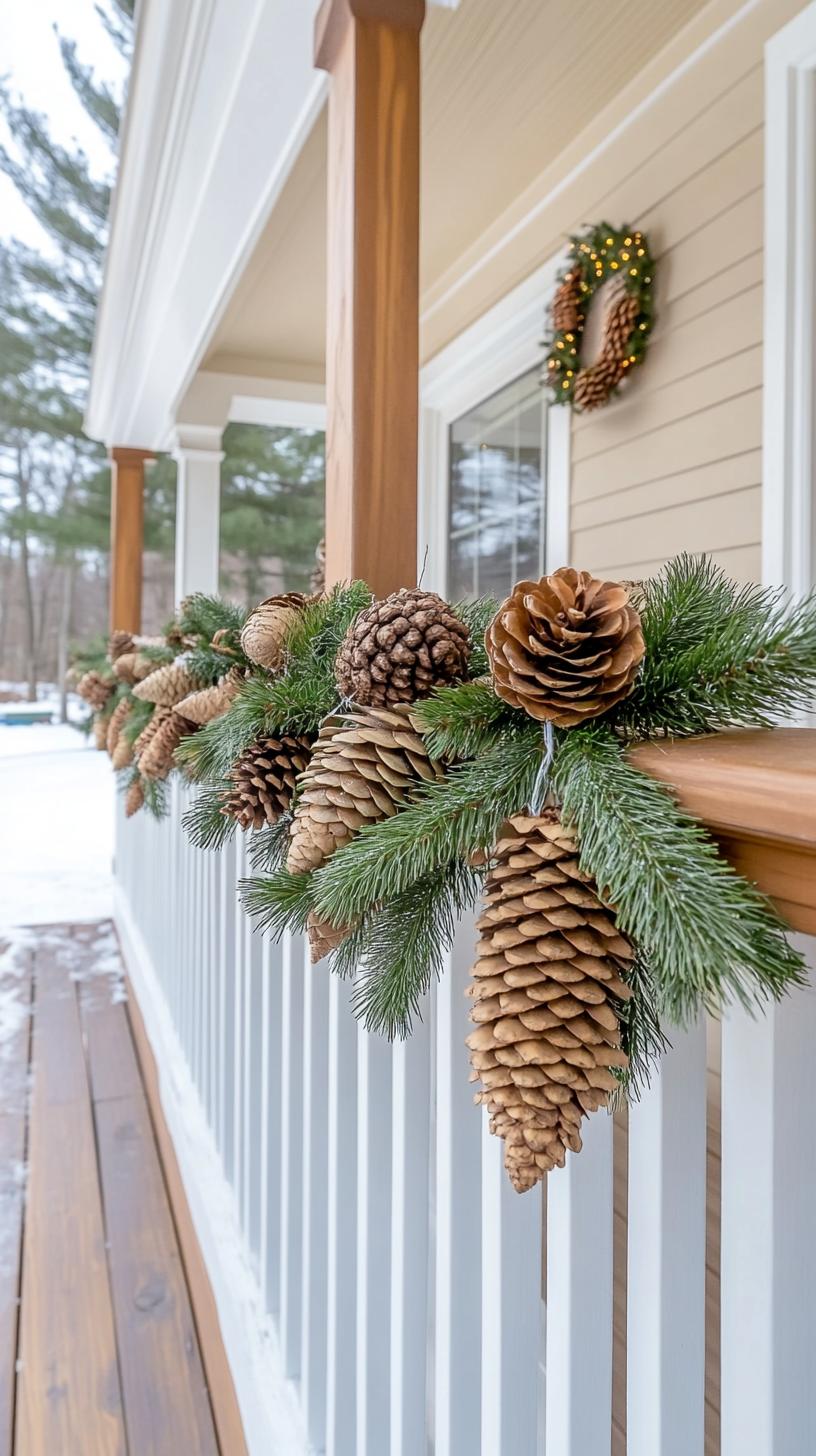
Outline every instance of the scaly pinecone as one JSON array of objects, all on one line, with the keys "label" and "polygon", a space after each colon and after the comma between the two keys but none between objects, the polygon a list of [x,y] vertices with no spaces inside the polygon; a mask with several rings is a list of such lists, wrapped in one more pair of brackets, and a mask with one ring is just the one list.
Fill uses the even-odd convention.
[{"label": "scaly pinecone", "polygon": [[537,582],[520,581],[488,627],[485,642],[497,695],[540,721],[549,720],[559,727],[569,727],[607,711],[631,691],[645,648],[639,614],[630,602],[627,590],[619,583],[605,582],[571,568],[562,568]]},{"label": "scaly pinecone", "polygon": [[98,713],[93,720],[93,733],[95,748],[99,751],[106,751],[107,747],[107,729],[108,725],[107,720]]},{"label": "scaly pinecone", "polygon": [[264,735],[249,746],[230,773],[233,786],[222,807],[222,813],[236,820],[244,830],[261,828],[272,824],[290,808],[297,778],[307,766],[312,739],[301,735]]},{"label": "scaly pinecone", "polygon": [[594,364],[580,370],[576,377],[572,395],[572,403],[579,412],[589,412],[605,404],[627,370],[619,357],[609,358],[603,353]]},{"label": "scaly pinecone", "polygon": [[189,721],[200,726],[221,716],[226,712],[244,680],[243,673],[235,668],[215,685],[195,691],[184,698],[176,705],[176,710]]},{"label": "scaly pinecone", "polygon": [[552,325],[557,332],[576,332],[580,327],[583,320],[582,304],[580,284],[581,280],[580,270],[576,268],[566,274],[556,290],[552,304]]},{"label": "scaly pinecone", "polygon": [[281,667],[284,659],[286,638],[294,622],[306,603],[307,598],[299,592],[289,592],[270,597],[261,603],[249,615],[241,633],[241,646],[247,658],[252,662],[270,671],[274,671]]},{"label": "scaly pinecone", "polygon": [[580,1124],[583,1116],[605,1105],[617,1081],[611,1069],[626,1067],[627,1058],[620,1044],[619,1007],[632,994],[623,977],[634,955],[629,940],[618,931],[613,912],[600,901],[592,879],[578,868],[578,846],[553,809],[537,817],[515,816],[504,827],[486,883],[485,906],[478,923],[481,935],[469,993],[474,999],[471,1017],[478,1027],[467,1039],[474,1079],[483,1084],[475,1100],[488,1105],[491,1131],[505,1138],[505,1165],[516,1191],[527,1191],[554,1166],[563,1166],[567,1150],[581,1150]]},{"label": "scaly pinecone", "polygon": [[326,543],[324,537],[318,544],[315,551],[315,563],[310,580],[310,590],[315,597],[325,594],[326,570]]},{"label": "scaly pinecone", "polygon": [[131,711],[131,703],[126,697],[116,705],[108,721],[106,739],[107,752],[113,757],[124,724]]},{"label": "scaly pinecone", "polygon": [[142,808],[145,800],[145,793],[142,781],[138,778],[134,778],[127,790],[125,798],[125,809],[126,817],[130,818]]},{"label": "scaly pinecone", "polygon": [[362,706],[380,707],[411,702],[430,693],[435,686],[457,681],[465,676],[471,650],[470,631],[447,603],[434,593],[415,589],[402,590],[374,603],[359,614],[349,629],[340,647],[336,662],[336,681],[343,696]]},{"label": "scaly pinecone", "polygon": [[392,815],[419,781],[442,778],[442,768],[430,758],[419,733],[415,730],[409,706],[403,705],[388,709],[371,708],[330,721],[322,727],[310,761],[300,780],[300,793],[291,830],[288,867],[293,874],[319,867],[336,849],[349,841],[361,826]]},{"label": "scaly pinecone", "polygon": [[104,676],[96,671],[92,670],[84,673],[79,679],[76,690],[79,696],[85,701],[96,711],[101,711],[106,705],[115,687],[114,679]]},{"label": "scaly pinecone", "polygon": [[640,309],[639,299],[622,287],[609,299],[604,326],[602,355],[598,362],[621,362],[629,357],[632,331]]},{"label": "scaly pinecone", "polygon": [[178,658],[174,662],[158,668],[145,677],[134,689],[134,696],[143,701],[172,709],[187,696],[201,687],[202,683],[191,674],[183,658]]},{"label": "scaly pinecone", "polygon": [[118,679],[132,685],[145,679],[156,670],[157,664],[141,651],[134,651],[124,653],[117,657],[113,664],[113,672]]},{"label": "scaly pinecone", "polygon": [[162,707],[156,707],[147,723],[135,739],[133,746],[135,760],[139,764],[143,754],[149,746],[161,725],[170,714],[170,710]]},{"label": "scaly pinecone", "polygon": [[124,733],[120,733],[113,752],[111,756],[113,769],[118,771],[133,764],[134,760],[133,747]]},{"label": "scaly pinecone", "polygon": [[168,776],[173,766],[175,752],[182,738],[190,734],[195,727],[171,708],[159,724],[147,745],[139,755],[138,763],[140,772],[145,779],[161,780]]},{"label": "scaly pinecone", "polygon": [[108,645],[108,655],[112,663],[122,655],[131,652],[135,649],[133,636],[130,632],[121,630],[114,630],[111,634]]},{"label": "scaly pinecone", "polygon": [[310,950],[310,960],[313,965],[318,963],[338,947],[349,932],[349,927],[337,927],[319,917],[313,910],[309,915],[307,923],[307,934]]}]

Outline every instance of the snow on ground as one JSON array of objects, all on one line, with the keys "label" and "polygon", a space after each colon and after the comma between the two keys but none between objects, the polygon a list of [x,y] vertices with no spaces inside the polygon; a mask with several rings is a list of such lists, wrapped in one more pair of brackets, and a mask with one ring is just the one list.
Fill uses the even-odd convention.
[{"label": "snow on ground", "polygon": [[112,914],[112,865],[115,781],[107,755],[99,752],[75,729],[68,725],[0,726],[0,933],[16,926],[101,919]]}]

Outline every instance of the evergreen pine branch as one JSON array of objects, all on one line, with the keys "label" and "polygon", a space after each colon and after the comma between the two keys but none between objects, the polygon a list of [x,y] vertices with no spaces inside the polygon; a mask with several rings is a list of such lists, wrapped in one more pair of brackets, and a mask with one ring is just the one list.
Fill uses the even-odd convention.
[{"label": "evergreen pine branch", "polygon": [[142,778],[144,793],[144,808],[154,819],[161,820],[166,817],[169,811],[169,806],[167,800],[167,780],[157,780]]},{"label": "evergreen pine branch", "polygon": [[375,904],[390,901],[419,881],[443,872],[457,859],[468,860],[473,851],[489,851],[505,818],[529,803],[541,760],[543,742],[538,725],[528,719],[528,731],[513,738],[504,736],[478,759],[452,768],[443,781],[419,786],[406,807],[389,819],[364,826],[347,845],[336,851],[314,875],[317,912],[335,925],[351,924]]},{"label": "evergreen pine branch", "polygon": [[154,664],[156,668],[167,665],[174,661],[176,654],[175,650],[166,644],[150,643],[140,646],[138,650],[141,655]]},{"label": "evergreen pine branch", "polygon": [[436,688],[430,697],[416,703],[414,708],[428,752],[433,758],[448,759],[476,757],[495,745],[503,734],[529,734],[530,720],[526,714],[510,706],[497,696],[488,678],[453,686]]},{"label": "evergreen pine branch", "polygon": [[209,644],[218,631],[226,631],[238,638],[248,615],[247,609],[218,596],[201,593],[193,593],[184,600],[180,608],[177,621],[178,630],[184,635],[198,638],[202,643]]},{"label": "evergreen pine branch", "polygon": [[564,819],[575,827],[579,841],[582,867],[592,874],[604,898],[614,905],[621,929],[643,948],[651,967],[661,1011],[680,1024],[688,1023],[703,1007],[713,1012],[735,999],[749,1009],[804,982],[803,958],[789,945],[783,925],[767,900],[724,861],[704,827],[681,810],[664,787],[627,763],[613,734],[601,724],[568,732],[559,746],[553,768],[553,786],[563,805]]},{"label": "evergreen pine branch", "polygon": [[224,800],[231,786],[226,780],[214,785],[208,785],[200,791],[183,815],[182,825],[190,841],[198,848],[208,850],[219,850],[231,840],[237,827],[236,820],[222,812]]},{"label": "evergreen pine branch", "polygon": [[257,671],[245,680],[225,713],[205,724],[194,733],[182,739],[176,754],[177,761],[192,781],[217,783],[226,778],[231,768],[246,749],[268,726],[268,706],[269,678]]},{"label": "evergreen pine branch", "polygon": [[246,912],[253,920],[257,929],[278,940],[287,930],[294,934],[303,934],[306,930],[309,913],[313,909],[312,890],[313,875],[308,873],[290,874],[284,867],[267,876],[250,877],[241,881],[239,887],[241,902]]},{"label": "evergreen pine branch", "polygon": [[211,647],[210,643],[202,643],[189,649],[185,655],[186,663],[189,671],[196,680],[209,685],[217,683],[229,672],[232,667],[237,666],[245,670],[251,666],[242,652],[232,657]]},{"label": "evergreen pine branch", "polygon": [[813,706],[816,689],[816,595],[788,607],[777,590],[751,585],[739,587],[706,559],[682,557],[669,564],[662,576],[645,584],[642,617],[647,650],[634,692],[616,710],[613,721],[626,733],[637,738],[661,732],[681,736],[712,732],[730,726],[768,727]]},{"label": "evergreen pine branch", "polygon": [[480,677],[489,672],[489,664],[484,643],[485,632],[498,611],[499,603],[493,596],[484,596],[472,601],[461,601],[454,604],[453,610],[468,627],[471,635],[472,649],[467,671],[471,679]]},{"label": "evergreen pine branch", "polygon": [[122,726],[121,731],[126,740],[132,747],[139,735],[147,725],[154,711],[155,704],[145,702],[132,696],[130,711]]},{"label": "evergreen pine branch", "polygon": [[421,1004],[434,978],[441,974],[444,958],[453,943],[459,916],[475,905],[481,882],[481,875],[460,861],[453,861],[442,875],[433,875],[420,880],[365,918],[363,924],[340,946],[340,952],[348,947],[346,962],[336,967],[341,973],[356,961],[357,969],[352,1000],[353,1010],[370,1031],[403,1039],[411,1034],[414,1017],[421,1015]]},{"label": "evergreen pine branch", "polygon": [[249,841],[249,858],[253,870],[262,871],[267,874],[276,872],[284,867],[289,845],[292,813],[285,813],[272,824],[253,833]]},{"label": "evergreen pine branch", "polygon": [[619,1084],[618,1092],[612,1097],[612,1111],[618,1106],[637,1101],[650,1082],[652,1074],[664,1052],[669,1049],[670,1044],[661,1027],[653,976],[641,948],[637,947],[635,960],[627,970],[625,978],[634,993],[627,1001],[615,1003],[621,1026],[621,1044],[629,1059],[628,1067],[621,1069],[613,1069]]}]

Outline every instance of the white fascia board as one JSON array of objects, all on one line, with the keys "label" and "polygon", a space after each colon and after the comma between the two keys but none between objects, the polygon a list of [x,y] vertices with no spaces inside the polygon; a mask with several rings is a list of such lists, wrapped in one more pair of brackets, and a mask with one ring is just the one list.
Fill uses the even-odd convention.
[{"label": "white fascia board", "polygon": [[287,369],[282,366],[273,374],[260,376],[231,372],[204,370],[196,375],[177,408],[175,427],[161,447],[170,449],[179,427],[195,429],[212,427],[222,430],[228,422],[323,429],[325,425],[325,385],[321,372],[313,368]]},{"label": "white fascia board", "polygon": [[172,430],[177,408],[197,370],[241,273],[324,101],[327,79],[312,63],[312,16],[308,6],[281,0],[142,0],[102,295],[97,322],[86,427],[88,434],[110,445],[160,449]]}]

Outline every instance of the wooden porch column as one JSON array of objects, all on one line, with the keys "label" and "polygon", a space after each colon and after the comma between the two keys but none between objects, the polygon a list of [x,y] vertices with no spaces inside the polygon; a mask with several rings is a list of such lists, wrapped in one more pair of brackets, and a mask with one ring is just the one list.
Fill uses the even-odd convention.
[{"label": "wooden porch column", "polygon": [[328,585],[354,577],[365,578],[378,596],[417,582],[417,469],[419,260],[419,35],[425,12],[425,0],[324,0],[315,23],[315,63],[330,73],[328,170],[326,561]]},{"label": "wooden porch column", "polygon": [[111,491],[110,629],[139,632],[141,628],[143,551],[144,475],[145,461],[152,458],[151,453],[137,449],[114,447],[111,451],[112,480]]}]

